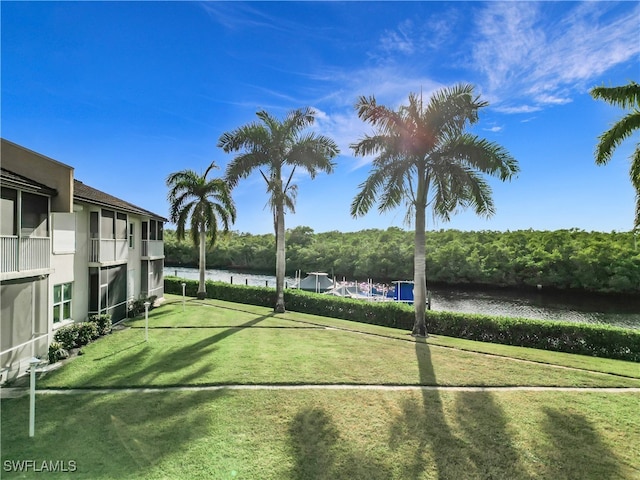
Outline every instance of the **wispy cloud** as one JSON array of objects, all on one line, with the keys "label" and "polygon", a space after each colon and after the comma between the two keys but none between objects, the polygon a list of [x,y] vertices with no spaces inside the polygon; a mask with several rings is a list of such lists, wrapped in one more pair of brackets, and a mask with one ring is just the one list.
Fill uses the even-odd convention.
[{"label": "wispy cloud", "polygon": [[282,23],[281,19],[267,14],[263,11],[253,7],[249,4],[244,2],[214,2],[204,1],[199,3],[202,9],[208,14],[211,19],[229,29],[254,28],[266,28],[274,30],[286,30],[286,28]]},{"label": "wispy cloud", "polygon": [[477,32],[473,48],[473,63],[483,73],[486,93],[504,112],[529,112],[549,106],[571,102],[572,93],[585,91],[593,80],[611,68],[628,61],[640,54],[640,43],[629,39],[637,39],[640,5],[635,6],[632,13],[618,11],[615,3],[597,2],[573,4],[560,3],[490,2],[476,20]]},{"label": "wispy cloud", "polygon": [[[421,57],[423,63],[426,55],[441,48],[446,44],[454,41],[455,33],[460,17],[460,11],[454,7],[444,7],[435,14],[431,14],[427,11],[424,17],[418,16],[403,20],[394,27],[385,30],[380,37],[375,51],[370,53],[374,57],[389,60],[397,60],[399,55],[408,57],[414,55]],[[447,59],[451,62],[452,58]]]},{"label": "wispy cloud", "polygon": [[413,22],[410,20],[406,20],[400,24],[397,29],[385,31],[381,38],[380,45],[381,50],[387,53],[396,54],[396,53],[409,54],[413,54],[415,50],[416,46],[413,33]]}]

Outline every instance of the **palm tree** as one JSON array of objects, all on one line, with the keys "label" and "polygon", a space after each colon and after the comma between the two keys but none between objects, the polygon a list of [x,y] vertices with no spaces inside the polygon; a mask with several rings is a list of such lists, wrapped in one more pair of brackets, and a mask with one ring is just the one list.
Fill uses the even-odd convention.
[{"label": "palm tree", "polygon": [[412,334],[416,336],[427,336],[425,318],[426,296],[426,273],[425,250],[426,210],[429,206],[435,216],[447,221],[458,208],[472,207],[478,215],[490,216],[495,212],[490,187],[483,178],[482,174],[497,176],[502,180],[510,179],[519,169],[516,161],[503,147],[465,132],[466,126],[477,122],[479,109],[488,104],[473,95],[473,85],[461,84],[453,87],[441,89],[433,94],[425,107],[422,103],[422,95],[409,94],[409,104],[394,111],[377,104],[375,97],[360,97],[355,106],[359,117],[373,126],[376,130],[372,136],[367,135],[351,147],[357,156],[375,155],[372,172],[360,186],[351,206],[351,214],[355,217],[365,215],[377,201],[379,212],[391,210],[405,203],[407,207],[407,220],[414,219],[415,225],[414,258],[414,290],[415,322]]},{"label": "palm tree", "polygon": [[[640,85],[631,80],[628,85],[616,87],[595,87],[589,92],[594,99],[602,99],[608,103],[631,111],[621,119],[599,137],[599,142],[596,148],[595,156],[597,165],[604,165],[609,162],[615,149],[627,138],[640,128]],[[636,200],[634,228],[640,227],[640,143],[636,143],[636,148],[631,157],[630,177],[636,192]]]},{"label": "palm tree", "polygon": [[[259,170],[266,184],[270,207],[274,217],[274,225],[276,240],[276,312],[284,312],[285,238],[285,209],[294,212],[297,188],[291,181],[297,168],[304,169],[313,179],[319,170],[332,174],[334,165],[331,161],[340,151],[332,139],[312,133],[302,134],[303,130],[315,122],[315,112],[309,108],[290,111],[282,122],[265,111],[256,112],[260,122],[254,122],[240,127],[233,131],[225,133],[220,137],[218,144],[226,153],[241,151],[228,166],[226,172],[226,179],[232,187],[236,186],[240,178],[246,178],[255,170]],[[285,180],[284,176],[286,168],[292,168]]]},{"label": "palm tree", "polygon": [[184,170],[170,174],[167,178],[166,183],[169,188],[168,199],[170,203],[170,221],[177,225],[176,235],[179,242],[185,238],[186,226],[189,217],[191,218],[190,233],[194,246],[199,249],[199,287],[197,295],[201,299],[206,297],[205,277],[207,237],[209,237],[209,246],[214,247],[218,232],[218,222],[221,222],[225,232],[228,232],[230,223],[234,223],[236,218],[236,209],[230,193],[231,189],[225,181],[219,178],[207,179],[208,172],[217,167],[213,161],[202,176],[191,170]]}]

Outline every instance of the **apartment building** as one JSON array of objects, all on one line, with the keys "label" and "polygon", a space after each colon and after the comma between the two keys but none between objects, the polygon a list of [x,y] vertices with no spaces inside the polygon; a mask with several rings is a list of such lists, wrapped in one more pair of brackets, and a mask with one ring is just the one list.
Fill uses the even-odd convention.
[{"label": "apartment building", "polygon": [[110,313],[114,322],[126,317],[129,303],[139,297],[163,296],[163,273],[164,261],[163,226],[166,218],[91,187],[75,179],[72,167],[2,139],[0,175],[0,382],[10,379],[25,371],[32,356],[46,358],[48,347],[57,328],[75,322],[84,321],[93,313]]}]

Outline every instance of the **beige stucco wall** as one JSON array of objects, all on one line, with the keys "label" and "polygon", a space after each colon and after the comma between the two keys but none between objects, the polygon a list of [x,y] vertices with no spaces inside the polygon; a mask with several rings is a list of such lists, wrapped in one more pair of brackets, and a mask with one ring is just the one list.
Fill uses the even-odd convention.
[{"label": "beige stucco wall", "polygon": [[86,204],[80,204],[76,203],[73,208],[76,212],[76,250],[74,262],[74,295],[72,307],[73,309],[73,316],[75,321],[85,321],[88,316],[89,284],[88,251],[89,227],[89,206]]},{"label": "beige stucco wall", "polygon": [[57,190],[58,194],[51,199],[51,211],[56,212],[73,212],[73,168],[69,166],[15,144],[2,138],[0,150],[0,165],[6,169]]}]

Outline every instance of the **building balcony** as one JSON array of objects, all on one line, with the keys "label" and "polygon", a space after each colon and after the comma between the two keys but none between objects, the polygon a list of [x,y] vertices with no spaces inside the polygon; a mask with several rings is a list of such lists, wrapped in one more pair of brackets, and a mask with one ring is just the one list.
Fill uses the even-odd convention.
[{"label": "building balcony", "polygon": [[89,263],[98,264],[123,263],[127,261],[129,257],[128,241],[125,239],[98,239],[94,238],[89,240]]},{"label": "building balcony", "polygon": [[141,255],[143,259],[158,258],[164,258],[164,242],[161,240],[142,240],[142,251]]},{"label": "building balcony", "polygon": [[36,272],[42,270],[50,269],[51,243],[50,237],[34,237],[0,236],[0,273],[4,276],[7,274]]}]

